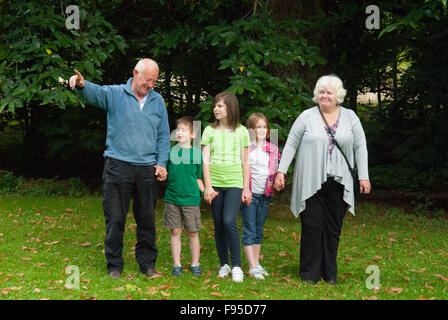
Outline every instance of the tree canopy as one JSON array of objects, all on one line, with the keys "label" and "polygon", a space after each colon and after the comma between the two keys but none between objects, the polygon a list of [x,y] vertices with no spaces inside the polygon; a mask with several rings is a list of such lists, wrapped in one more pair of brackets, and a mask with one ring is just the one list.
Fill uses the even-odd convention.
[{"label": "tree canopy", "polygon": [[[251,112],[262,111],[279,132],[280,146],[284,143],[292,123],[301,111],[311,106],[312,89],[318,77],[324,74],[337,73],[348,91],[344,105],[358,112],[367,133],[369,156],[373,177],[380,174],[393,176],[397,172],[413,181],[407,185],[438,188],[436,181],[448,181],[448,147],[445,139],[448,116],[446,108],[448,59],[447,54],[447,6],[445,0],[377,1],[379,29],[368,29],[366,25],[368,1],[332,0],[306,1],[280,0],[222,0],[80,1],[80,29],[68,29],[66,25],[68,2],[61,0],[31,0],[26,2],[0,1],[0,130],[15,127],[23,132],[22,147],[13,159],[21,161],[24,172],[29,161],[43,161],[48,158],[61,163],[83,163],[98,162],[104,146],[105,115],[99,110],[88,108],[67,88],[66,81],[76,67],[89,80],[102,84],[124,83],[129,76],[138,58],[150,57],[158,61],[161,71],[157,89],[165,99],[171,125],[182,115],[194,115],[205,123],[211,119],[211,98],[219,92],[227,90],[236,93],[241,105],[242,122]],[[378,103],[363,105],[358,102],[359,93],[375,94]]]}]

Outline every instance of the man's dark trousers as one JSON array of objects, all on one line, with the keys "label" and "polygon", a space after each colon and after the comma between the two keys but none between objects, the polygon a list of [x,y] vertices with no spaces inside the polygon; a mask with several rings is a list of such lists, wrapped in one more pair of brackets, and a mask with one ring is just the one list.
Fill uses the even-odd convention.
[{"label": "man's dark trousers", "polygon": [[103,207],[106,225],[105,248],[105,253],[108,271],[122,271],[124,265],[122,256],[123,244],[123,236],[125,228],[126,218],[129,209],[131,197],[133,200],[133,211],[137,226],[137,243],[135,249],[136,260],[140,267],[140,271],[144,271],[149,268],[154,268],[158,253],[156,245],[155,208],[157,197],[157,191],[154,165],[139,166],[111,158],[106,157],[103,174]]}]

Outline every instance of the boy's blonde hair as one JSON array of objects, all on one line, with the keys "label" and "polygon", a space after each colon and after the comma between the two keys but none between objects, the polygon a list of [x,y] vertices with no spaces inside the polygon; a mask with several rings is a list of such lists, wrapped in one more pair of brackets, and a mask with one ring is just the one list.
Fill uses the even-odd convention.
[{"label": "boy's blonde hair", "polygon": [[177,120],[177,121],[176,125],[183,124],[187,126],[190,130],[191,133],[195,132],[194,131],[193,123],[194,119],[194,117],[190,116],[184,116]]}]

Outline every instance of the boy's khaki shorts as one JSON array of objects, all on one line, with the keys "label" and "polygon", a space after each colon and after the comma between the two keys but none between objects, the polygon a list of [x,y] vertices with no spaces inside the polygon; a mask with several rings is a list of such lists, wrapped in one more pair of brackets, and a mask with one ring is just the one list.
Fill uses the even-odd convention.
[{"label": "boy's khaki shorts", "polygon": [[195,232],[199,231],[201,227],[200,210],[200,206],[180,206],[173,204],[169,203],[165,203],[163,223],[163,226],[169,229],[178,229],[182,228],[182,221],[185,228],[188,232]]}]

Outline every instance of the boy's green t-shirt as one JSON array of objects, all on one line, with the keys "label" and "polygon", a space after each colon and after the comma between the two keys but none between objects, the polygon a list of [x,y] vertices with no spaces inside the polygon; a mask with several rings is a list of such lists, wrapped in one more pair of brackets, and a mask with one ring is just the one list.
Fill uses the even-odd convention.
[{"label": "boy's green t-shirt", "polygon": [[212,186],[221,187],[232,187],[243,188],[243,175],[242,162],[243,148],[249,146],[249,133],[246,127],[240,125],[233,131],[224,131],[208,126],[205,129],[202,135],[201,145],[210,145],[210,177]]},{"label": "boy's green t-shirt", "polygon": [[164,200],[169,203],[182,206],[199,206],[201,201],[200,191],[197,181],[198,178],[202,178],[202,154],[200,149],[194,147],[190,148],[182,148],[177,144],[170,149],[169,160],[167,164],[168,177],[167,180],[167,187]]}]

